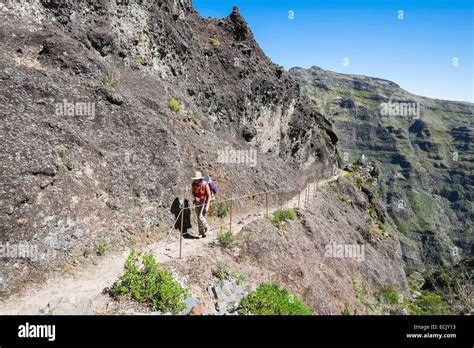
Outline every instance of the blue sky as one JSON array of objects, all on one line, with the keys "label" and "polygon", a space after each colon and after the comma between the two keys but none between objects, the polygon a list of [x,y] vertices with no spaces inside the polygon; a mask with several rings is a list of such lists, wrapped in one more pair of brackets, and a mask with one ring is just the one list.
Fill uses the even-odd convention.
[{"label": "blue sky", "polygon": [[[272,60],[288,69],[295,66],[308,67],[315,65],[329,70],[384,78],[395,82],[408,91],[427,97],[452,100],[474,101],[473,62],[473,0],[287,0],[193,0],[194,6],[203,17],[225,17],[231,13],[233,5],[239,6],[241,13],[247,21],[261,47]],[[349,66],[342,65],[346,56],[349,60]],[[289,11],[293,11],[294,19],[289,19]],[[399,11],[403,11],[403,19],[399,19]],[[453,66],[457,59],[458,66]]]}]

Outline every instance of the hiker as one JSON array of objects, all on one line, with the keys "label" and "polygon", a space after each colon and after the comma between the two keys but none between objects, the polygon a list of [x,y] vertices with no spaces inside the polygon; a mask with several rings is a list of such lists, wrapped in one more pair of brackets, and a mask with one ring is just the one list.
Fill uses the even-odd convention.
[{"label": "hiker", "polygon": [[192,179],[192,191],[194,198],[195,209],[197,217],[198,223],[199,235],[206,238],[206,232],[208,232],[210,228],[206,220],[205,215],[208,213],[212,196],[210,186],[207,182],[203,180],[202,172],[197,171]]}]

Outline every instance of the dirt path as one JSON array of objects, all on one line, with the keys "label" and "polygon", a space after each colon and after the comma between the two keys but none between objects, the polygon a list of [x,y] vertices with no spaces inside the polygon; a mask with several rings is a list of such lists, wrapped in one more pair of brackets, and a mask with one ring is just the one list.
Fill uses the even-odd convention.
[{"label": "dirt path", "polygon": [[[102,293],[103,289],[112,285],[118,278],[123,270],[124,263],[131,249],[125,247],[122,251],[96,259],[96,263],[87,265],[81,269],[74,269],[73,273],[58,273],[43,283],[34,285],[0,302],[0,315],[25,314],[40,314],[39,309],[44,307],[52,300],[62,298],[70,298],[73,303],[76,299],[91,300]],[[175,234],[172,238],[153,243],[141,249],[152,253],[159,264],[178,258],[179,252],[179,237]],[[183,260],[191,256],[202,254],[209,245],[215,242],[219,228],[210,231],[206,238],[201,239],[183,238]],[[341,173],[330,178],[321,180],[317,183],[311,183],[298,195],[286,202],[283,206],[293,208],[300,205],[303,209],[307,198],[315,196],[314,190],[338,178]],[[265,209],[257,213],[245,213],[236,217],[231,231],[237,235],[245,225],[265,215]],[[271,207],[270,211],[277,209]]]}]

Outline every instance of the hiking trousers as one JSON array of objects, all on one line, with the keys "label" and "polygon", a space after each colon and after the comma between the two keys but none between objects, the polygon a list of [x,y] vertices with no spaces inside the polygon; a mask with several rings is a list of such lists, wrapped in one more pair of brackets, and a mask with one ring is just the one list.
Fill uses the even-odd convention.
[{"label": "hiking trousers", "polygon": [[209,232],[210,227],[206,220],[205,215],[206,214],[205,209],[205,204],[201,205],[203,206],[196,206],[195,208],[198,224],[199,234],[205,234],[208,230]]}]

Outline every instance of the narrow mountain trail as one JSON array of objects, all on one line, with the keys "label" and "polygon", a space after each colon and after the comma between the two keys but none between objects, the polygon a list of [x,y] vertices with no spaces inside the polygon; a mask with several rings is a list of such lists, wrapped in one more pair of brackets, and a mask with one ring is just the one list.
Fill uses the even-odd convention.
[{"label": "narrow mountain trail", "polygon": [[[120,252],[112,253],[96,259],[95,263],[86,265],[82,268],[75,269],[69,273],[59,272],[42,283],[29,286],[5,299],[0,301],[0,315],[15,315],[20,314],[24,315],[39,314],[39,309],[44,307],[54,299],[65,298],[70,298],[72,302],[79,300],[91,300],[103,292],[106,287],[110,287],[118,278],[122,272],[125,261],[129,254],[131,248],[125,247]],[[139,249],[152,253],[159,264],[178,259],[180,244],[178,232],[171,238],[165,238],[161,241],[152,243]],[[191,238],[184,238],[182,247],[183,253],[182,262],[186,262],[186,258],[205,253],[206,249],[215,243],[219,228],[214,228],[208,233],[206,238],[197,239]],[[251,213],[246,212],[236,216],[232,225],[232,231],[234,235],[239,234],[243,227],[266,214],[265,207],[259,211]],[[284,207],[294,208],[298,206],[298,193],[293,198],[284,203]],[[316,183],[318,188],[337,178],[344,173],[340,171],[338,175],[325,179],[320,180]],[[314,183],[310,183],[305,189],[301,191],[299,196],[308,189],[314,189]],[[270,207],[269,212],[274,211],[278,207]]]}]

